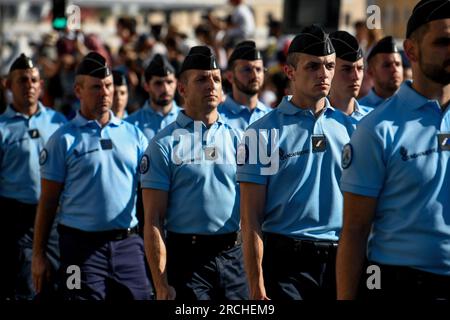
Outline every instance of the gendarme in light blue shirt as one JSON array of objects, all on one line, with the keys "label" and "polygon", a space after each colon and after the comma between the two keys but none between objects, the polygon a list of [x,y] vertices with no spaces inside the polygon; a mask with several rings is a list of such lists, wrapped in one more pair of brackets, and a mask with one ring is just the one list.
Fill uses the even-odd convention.
[{"label": "gendarme in light blue shirt", "polygon": [[244,131],[249,125],[262,117],[266,114],[273,110],[273,109],[267,106],[258,100],[257,104],[254,110],[250,111],[248,107],[244,105],[239,104],[232,98],[231,94],[226,96],[226,100],[218,106],[218,111],[223,119],[232,127]]},{"label": "gendarme in light blue shirt", "polygon": [[110,112],[111,118],[108,124],[102,128],[97,121],[84,118],[80,113],[71,121],[57,131],[50,139],[41,155],[41,174],[43,178],[64,184],[60,200],[60,223],[67,226],[87,231],[100,231],[133,227],[138,223],[135,214],[136,192],[139,173],[138,172],[139,162],[147,146],[147,140],[141,131],[136,127],[116,117]]},{"label": "gendarme in light blue shirt", "polygon": [[411,82],[405,82],[400,88],[397,94],[362,120],[351,139],[351,147],[345,147],[343,165],[348,168],[343,171],[341,186],[343,191],[365,196],[377,198],[377,206],[368,246],[368,258],[372,261],[383,264],[407,266],[438,274],[450,275],[450,138],[450,120],[449,107],[444,113],[436,100],[429,100],[412,89]]},{"label": "gendarme in light blue shirt", "polygon": [[[266,185],[267,189],[262,228],[264,232],[276,233],[295,238],[329,240],[337,240],[342,226],[342,218],[343,200],[339,185],[341,174],[341,149],[349,140],[353,127],[345,114],[331,107],[328,101],[322,114],[316,119],[312,111],[295,107],[286,96],[275,110],[249,126],[243,138],[243,143],[238,148],[238,164],[245,158],[245,164],[238,165],[237,178],[238,182],[246,182]],[[266,141],[270,141],[268,150],[275,150],[270,164],[273,168],[268,172],[262,173],[269,165],[262,165],[266,160],[260,156],[261,145],[265,148]],[[251,135],[257,136],[258,155],[255,159],[255,143],[249,142]],[[277,130],[278,142],[273,138],[276,133],[272,130]],[[272,164],[278,162],[278,167]]]},{"label": "gendarme in light blue shirt", "polygon": [[236,149],[240,136],[238,130],[232,128],[220,118],[207,130],[202,122],[194,121],[181,110],[176,121],[158,133],[150,143],[141,164],[141,188],[149,188],[167,191],[169,196],[165,225],[166,229],[172,232],[196,234],[220,234],[234,232],[239,230],[239,193],[236,181]]},{"label": "gendarme in light blue shirt", "polygon": [[38,103],[38,112],[30,117],[14,110],[12,106],[8,106],[6,110],[0,117],[0,196],[10,198],[28,204],[36,204],[40,196],[40,189],[39,155],[45,144],[53,133],[61,126],[67,122],[63,115]]},{"label": "gendarme in light blue shirt", "polygon": [[147,100],[144,105],[141,109],[133,113],[124,120],[137,126],[145,135],[149,141],[162,129],[168,125],[176,120],[177,116],[181,109],[173,100],[172,108],[168,114],[164,115],[156,111],[149,105],[149,101]]},{"label": "gendarme in light blue shirt", "polygon": [[368,106],[368,107],[375,108],[383,103],[386,99],[381,97],[376,94],[373,88],[372,88],[367,95],[363,97],[358,101],[361,105]]}]

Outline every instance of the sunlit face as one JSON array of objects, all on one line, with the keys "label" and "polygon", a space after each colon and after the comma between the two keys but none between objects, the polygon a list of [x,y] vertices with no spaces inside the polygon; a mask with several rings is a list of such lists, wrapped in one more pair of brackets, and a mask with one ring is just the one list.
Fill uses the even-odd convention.
[{"label": "sunlit face", "polygon": [[186,81],[180,81],[179,87],[179,91],[185,101],[186,108],[194,109],[198,111],[207,112],[214,110],[222,102],[222,89],[221,74],[219,69],[209,70],[200,70],[194,69],[185,71],[187,73],[183,75]]},{"label": "sunlit face", "polygon": [[175,92],[177,85],[177,81],[174,74],[170,74],[164,77],[152,76],[150,80],[145,84],[145,90],[149,93],[150,99],[152,105],[161,106],[166,106],[172,103],[175,96]]},{"label": "sunlit face", "polygon": [[231,73],[230,81],[234,85],[236,89],[249,96],[255,95],[259,92],[262,87],[264,83],[264,68],[262,60],[254,60],[252,61],[239,59],[234,62],[233,69]]},{"label": "sunlit face", "polygon": [[442,19],[430,22],[427,32],[425,33],[419,46],[419,66],[423,74],[431,80],[440,84],[445,85],[450,84],[450,19]]},{"label": "sunlit face", "polygon": [[400,86],[403,81],[403,70],[401,56],[399,53],[379,53],[373,57],[369,67],[370,74],[376,86],[377,86],[387,91],[396,91]]},{"label": "sunlit face", "polygon": [[316,101],[328,95],[335,70],[335,54],[320,57],[302,53],[299,56],[296,67],[287,65],[286,69],[286,73],[292,84],[292,88],[294,92],[294,95],[311,100]]},{"label": "sunlit face", "polygon": [[341,97],[355,98],[358,96],[360,88],[362,83],[364,72],[364,66],[363,57],[355,62],[352,62],[338,58],[336,60],[336,67],[334,75],[332,82],[332,90],[333,94],[338,93]]},{"label": "sunlit face", "polygon": [[82,82],[75,85],[75,91],[77,96],[80,100],[81,106],[81,110],[86,117],[94,119],[108,113],[112,106],[114,92],[113,79],[112,75],[102,79],[90,76],[82,76]]},{"label": "sunlit face", "polygon": [[14,106],[20,110],[29,108],[37,105],[41,92],[41,85],[42,85],[38,69],[32,68],[33,69],[17,70],[12,71],[9,77],[7,82],[7,86],[10,90],[12,94],[13,98],[13,102]]}]

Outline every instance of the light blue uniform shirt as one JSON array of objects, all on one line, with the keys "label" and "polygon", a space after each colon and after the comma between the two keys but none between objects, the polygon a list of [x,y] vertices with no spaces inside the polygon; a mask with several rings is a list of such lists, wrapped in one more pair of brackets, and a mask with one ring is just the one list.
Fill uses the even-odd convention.
[{"label": "light blue uniform shirt", "polygon": [[[341,154],[342,148],[349,140],[353,127],[345,114],[331,107],[327,99],[324,112],[316,119],[312,111],[299,108],[295,106],[285,96],[277,109],[249,126],[243,138],[243,142],[238,149],[238,163],[244,165],[238,165],[237,178],[238,182],[246,182],[267,185],[266,199],[262,229],[264,231],[302,239],[338,240],[339,235],[342,225],[343,198],[339,187],[339,180],[341,176]],[[270,164],[273,168],[267,172],[263,172],[268,166],[263,165],[264,160],[261,156],[261,146],[266,149],[266,141],[270,141],[268,150],[276,150],[271,154],[275,157]],[[259,141],[252,144],[248,138],[255,131]],[[278,130],[278,141],[272,139],[274,132],[268,133],[271,129]],[[260,146],[256,157],[255,144]],[[275,164],[278,157],[278,171]]]},{"label": "light blue uniform shirt", "polygon": [[267,106],[258,100],[256,107],[253,111],[250,111],[248,107],[244,105],[239,104],[233,99],[231,95],[227,95],[225,101],[219,105],[218,110],[222,118],[232,127],[244,131],[249,125],[262,117],[266,114],[273,110],[273,109]]},{"label": "light blue uniform shirt", "polygon": [[141,109],[133,113],[124,120],[137,126],[145,135],[149,141],[162,129],[168,125],[176,120],[177,116],[181,109],[173,100],[173,107],[168,114],[164,115],[156,111],[150,107],[148,100],[147,100],[144,105]]},{"label": "light blue uniform shirt", "polygon": [[149,188],[167,191],[169,195],[168,205],[165,218],[165,228],[171,232],[197,234],[221,234],[239,231],[239,193],[236,181],[236,147],[239,141],[240,135],[239,130],[233,129],[220,118],[207,130],[202,122],[194,121],[182,111],[178,116],[176,121],[158,133],[150,143],[141,163],[141,188]]},{"label": "light blue uniform shirt", "polygon": [[[67,226],[87,231],[100,231],[133,227],[138,223],[135,214],[136,192],[138,177],[139,162],[148,144],[147,140],[141,131],[136,127],[116,117],[110,112],[111,118],[108,124],[102,128],[97,121],[84,118],[80,113],[71,121],[57,131],[50,139],[41,155],[41,173],[43,178],[64,184],[60,200],[60,223]],[[108,142],[103,145],[101,140]]]},{"label": "light blue uniform shirt", "polygon": [[358,100],[359,104],[373,108],[375,108],[384,102],[387,99],[385,99],[381,97],[376,94],[373,88],[372,88],[367,95]]},{"label": "light blue uniform shirt", "polygon": [[[440,133],[450,133],[450,120],[449,107],[443,114],[437,101],[425,98],[410,87],[411,83],[407,82],[401,85],[399,92],[383,105],[375,110],[361,121],[351,139],[351,147],[345,146],[343,165],[348,168],[343,171],[341,186],[343,191],[370,197],[378,198],[376,211],[368,245],[368,259],[383,264],[408,266],[437,274],[450,275],[450,150],[442,150],[437,140]],[[450,139],[441,142],[448,147]]]},{"label": "light blue uniform shirt", "polygon": [[354,128],[356,128],[356,126],[362,119],[364,117],[372,111],[375,110],[372,108],[364,105],[360,105],[356,99],[354,99],[355,103],[355,108],[354,112],[350,115],[349,115],[351,123],[353,124]]},{"label": "light blue uniform shirt", "polygon": [[11,198],[24,203],[31,204],[36,204],[40,196],[40,189],[39,155],[45,144],[53,133],[61,126],[67,122],[63,115],[48,108],[39,103],[37,113],[30,117],[14,110],[12,106],[8,106],[6,110],[0,117],[0,196]]}]

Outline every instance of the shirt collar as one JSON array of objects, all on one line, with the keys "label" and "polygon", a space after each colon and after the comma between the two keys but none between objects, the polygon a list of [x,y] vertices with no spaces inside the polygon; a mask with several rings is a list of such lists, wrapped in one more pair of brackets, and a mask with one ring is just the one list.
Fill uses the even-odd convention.
[{"label": "shirt collar", "polygon": [[[306,109],[300,108],[292,104],[291,100],[292,96],[284,96],[278,108],[279,112],[283,113],[287,115],[293,115],[298,113],[302,113],[303,115],[312,114],[312,113],[310,109]],[[328,98],[325,98],[325,108],[324,112],[330,110],[334,111],[335,109],[331,106],[329,101]]]},{"label": "shirt collar", "polygon": [[175,102],[174,100],[172,103],[172,107],[168,114],[164,116],[162,113],[158,112],[151,107],[149,101],[150,100],[147,100],[142,108],[144,110],[151,113],[151,114],[155,114],[164,117],[170,115],[174,115],[178,114],[181,109]]},{"label": "shirt collar", "polygon": [[412,88],[412,81],[407,79],[401,86],[397,93],[397,97],[399,100],[401,105],[405,107],[405,108],[418,109],[423,106],[427,104],[434,104],[440,109],[439,104],[437,100],[429,99],[425,97]]},{"label": "shirt collar", "polygon": [[[247,106],[240,104],[233,99],[231,94],[228,94],[224,103],[223,104],[224,108],[228,109],[231,112],[235,114],[239,114],[245,110],[249,112],[250,112],[249,108]],[[260,110],[262,111],[268,108],[259,100],[258,99],[257,104],[255,110]]]},{"label": "shirt collar", "polygon": [[352,114],[356,114],[363,115],[362,111],[360,107],[360,105],[356,99],[354,98],[353,97],[354,103],[354,110]]},{"label": "shirt collar", "polygon": [[[96,125],[100,127],[100,126],[97,121],[98,120],[90,120],[81,115],[80,111],[78,111],[75,117],[72,121],[73,123],[79,127],[82,127],[91,124],[95,123]],[[110,115],[110,119],[108,123],[107,122],[107,126],[112,125],[119,126],[122,121],[120,118],[116,117],[112,111],[111,110],[109,111]]]},{"label": "shirt collar", "polygon": [[[189,126],[190,124],[194,122],[194,120],[185,114],[185,111],[181,110],[178,115],[176,120],[177,124],[183,128],[185,128]],[[216,122],[214,122],[220,125],[224,124],[224,123],[223,119],[219,113],[218,114],[218,118]]]},{"label": "shirt collar", "polygon": [[378,105],[385,101],[386,99],[381,97],[377,95],[373,87],[369,92],[368,96],[369,96],[370,99],[372,99],[374,104]]},{"label": "shirt collar", "polygon": [[[15,110],[11,104],[9,105],[8,105],[4,113],[5,116],[9,118],[20,117],[24,118],[29,119],[30,117],[20,112]],[[38,116],[42,113],[45,112],[45,108],[44,107],[40,101],[38,101],[37,112],[31,116]]]}]

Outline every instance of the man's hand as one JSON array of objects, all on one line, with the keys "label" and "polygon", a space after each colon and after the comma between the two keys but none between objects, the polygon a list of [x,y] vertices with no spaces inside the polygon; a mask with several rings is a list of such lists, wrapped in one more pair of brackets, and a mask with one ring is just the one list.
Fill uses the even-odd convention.
[{"label": "man's hand", "polygon": [[33,255],[32,260],[32,265],[31,267],[33,283],[36,291],[36,293],[40,293],[44,289],[45,283],[49,282],[51,274],[51,266],[48,259],[45,254],[43,255]]}]

